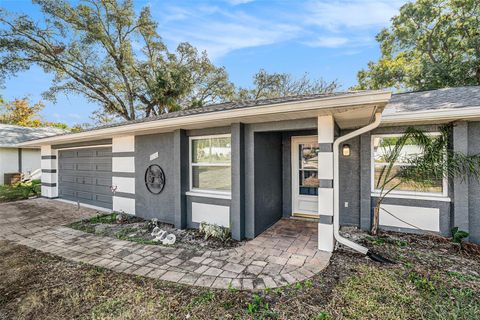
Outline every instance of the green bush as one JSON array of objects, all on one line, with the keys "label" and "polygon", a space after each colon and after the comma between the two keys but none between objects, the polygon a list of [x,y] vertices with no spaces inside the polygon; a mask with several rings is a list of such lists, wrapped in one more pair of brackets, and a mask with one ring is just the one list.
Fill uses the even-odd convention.
[{"label": "green bush", "polygon": [[41,180],[32,180],[30,181],[26,181],[17,183],[12,186],[8,185],[4,185],[0,186],[0,202],[6,202],[27,199],[32,196],[37,196],[41,194]]}]

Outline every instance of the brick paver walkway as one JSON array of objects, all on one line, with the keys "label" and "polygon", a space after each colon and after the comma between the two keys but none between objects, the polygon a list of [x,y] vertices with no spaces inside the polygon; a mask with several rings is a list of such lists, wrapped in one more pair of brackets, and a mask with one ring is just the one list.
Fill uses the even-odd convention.
[{"label": "brick paver walkway", "polygon": [[35,199],[31,200],[0,204],[0,239],[8,240],[72,260],[106,268],[119,272],[138,275],[191,285],[218,288],[233,288],[251,290],[277,287],[304,280],[319,272],[328,265],[331,254],[317,250],[317,223],[297,220],[281,220],[258,237],[237,248],[217,251],[207,250],[193,251],[162,246],[144,245],[86,233],[63,226],[84,217],[95,215],[95,210],[84,208],[77,210],[76,206],[52,200]]}]

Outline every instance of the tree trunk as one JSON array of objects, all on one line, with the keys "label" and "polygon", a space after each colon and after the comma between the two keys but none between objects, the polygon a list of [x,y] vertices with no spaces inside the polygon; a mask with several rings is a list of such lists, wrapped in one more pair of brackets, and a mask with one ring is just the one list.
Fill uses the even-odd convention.
[{"label": "tree trunk", "polygon": [[381,203],[381,201],[378,201],[374,209],[373,219],[372,223],[371,234],[372,235],[376,236],[378,234],[379,222],[379,214]]},{"label": "tree trunk", "polygon": [[480,85],[480,67],[477,67],[476,71],[476,75],[477,85]]}]

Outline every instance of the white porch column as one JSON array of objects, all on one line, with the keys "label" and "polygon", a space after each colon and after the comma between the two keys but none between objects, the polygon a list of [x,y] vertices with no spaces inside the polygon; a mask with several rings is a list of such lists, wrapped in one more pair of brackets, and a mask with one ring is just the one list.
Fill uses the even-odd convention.
[{"label": "white porch column", "polygon": [[334,248],[333,217],[333,204],[334,194],[333,189],[333,169],[334,165],[333,154],[334,130],[335,125],[333,116],[329,115],[330,116],[318,116],[318,141],[319,145],[318,162],[318,177],[319,181],[318,198],[318,211],[319,215],[318,236],[318,249],[325,251],[332,252]]},{"label": "white porch column", "polygon": [[41,196],[48,198],[54,198],[58,197],[58,176],[57,171],[58,167],[57,165],[58,161],[57,158],[58,152],[49,145],[45,146],[41,146]]},{"label": "white porch column", "polygon": [[112,142],[112,184],[113,188],[117,188],[113,197],[113,210],[119,212],[124,212],[130,214],[135,215],[135,136],[123,136],[119,137],[113,137]]}]

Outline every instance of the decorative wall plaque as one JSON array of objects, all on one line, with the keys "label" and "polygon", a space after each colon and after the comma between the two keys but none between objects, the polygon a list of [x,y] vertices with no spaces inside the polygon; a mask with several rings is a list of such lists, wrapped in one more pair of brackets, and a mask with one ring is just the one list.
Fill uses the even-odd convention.
[{"label": "decorative wall plaque", "polygon": [[165,175],[163,170],[160,166],[156,164],[152,164],[146,169],[145,176],[145,184],[148,190],[153,194],[160,194],[163,190],[165,186]]}]

